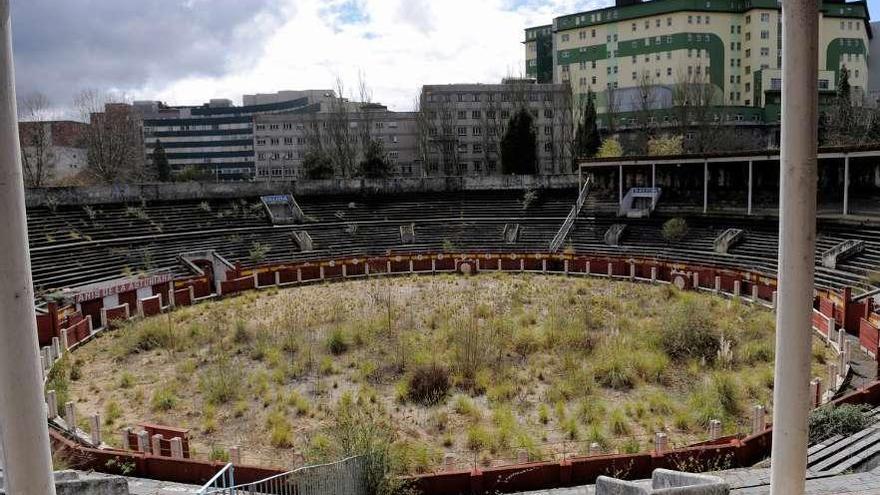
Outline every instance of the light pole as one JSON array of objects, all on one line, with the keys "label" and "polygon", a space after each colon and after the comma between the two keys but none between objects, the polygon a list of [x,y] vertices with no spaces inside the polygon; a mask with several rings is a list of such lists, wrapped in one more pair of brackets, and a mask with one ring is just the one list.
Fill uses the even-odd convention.
[{"label": "light pole", "polygon": [[811,356],[811,323],[814,277],[814,257],[816,238],[817,119],[818,109],[818,2],[814,0],[783,0],[782,17],[783,40],[781,149],[780,164],[780,203],[778,296],[772,450],[771,465],[771,493],[797,495],[804,493],[807,458],[810,366]]},{"label": "light pole", "polygon": [[26,221],[25,202],[18,132],[12,51],[10,0],[0,0],[0,254],[0,335],[0,437],[4,480],[6,493],[28,495],[55,494],[41,371],[39,359]]}]

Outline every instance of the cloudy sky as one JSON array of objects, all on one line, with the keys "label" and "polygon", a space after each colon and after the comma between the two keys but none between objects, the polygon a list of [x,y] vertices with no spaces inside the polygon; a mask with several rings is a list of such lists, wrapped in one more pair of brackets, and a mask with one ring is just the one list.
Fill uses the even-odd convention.
[{"label": "cloudy sky", "polygon": [[242,94],[287,89],[333,88],[337,75],[346,83],[347,93],[355,88],[360,72],[372,90],[374,99],[398,110],[410,109],[421,85],[460,82],[496,82],[505,75],[522,73],[524,54],[521,42],[524,27],[551,22],[553,16],[608,5],[612,0],[105,0],[13,0],[13,29],[18,97],[43,92],[58,109],[70,108],[75,94],[86,88],[123,93],[133,99],[159,99],[171,104],[199,104],[211,98],[230,98],[239,103]]}]

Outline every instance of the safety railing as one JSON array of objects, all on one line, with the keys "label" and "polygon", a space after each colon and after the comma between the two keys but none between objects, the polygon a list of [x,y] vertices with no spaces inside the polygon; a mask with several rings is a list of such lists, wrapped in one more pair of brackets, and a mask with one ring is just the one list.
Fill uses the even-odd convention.
[{"label": "safety railing", "polygon": [[367,458],[363,456],[354,456],[332,463],[302,467],[295,470],[277,475],[255,482],[236,485],[234,479],[234,469],[232,464],[228,464],[198,492],[198,495],[236,495],[243,494],[292,495],[322,495],[326,494],[345,495],[367,495],[366,473]]},{"label": "safety railing", "polygon": [[569,213],[559,230],[550,243],[550,252],[556,254],[568,236],[584,204],[590,189],[591,179],[587,178],[580,190],[576,204]]}]

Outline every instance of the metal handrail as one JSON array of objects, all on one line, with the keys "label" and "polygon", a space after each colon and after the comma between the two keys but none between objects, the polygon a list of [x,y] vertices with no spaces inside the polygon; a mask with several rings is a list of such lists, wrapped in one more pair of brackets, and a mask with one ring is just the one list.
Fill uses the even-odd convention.
[{"label": "metal handrail", "polygon": [[589,189],[591,180],[589,176],[580,190],[578,198],[575,205],[571,210],[557,233],[552,240],[550,246],[550,252],[553,253],[557,252],[568,235],[585,202]]},{"label": "metal handrail", "polygon": [[[234,475],[234,467],[232,463],[228,463],[204,485],[202,487],[197,493],[199,495],[205,495],[219,493],[225,493],[233,487],[235,486]],[[218,486],[219,483],[224,486]]]}]

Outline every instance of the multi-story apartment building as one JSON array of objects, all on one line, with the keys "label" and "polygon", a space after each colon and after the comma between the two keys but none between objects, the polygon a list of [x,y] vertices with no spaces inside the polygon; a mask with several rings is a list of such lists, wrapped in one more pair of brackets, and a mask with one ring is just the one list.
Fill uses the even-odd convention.
[{"label": "multi-story apartment building", "polygon": [[365,143],[371,139],[380,142],[391,167],[390,173],[399,176],[422,176],[422,171],[417,152],[417,114],[413,112],[395,112],[382,105],[371,103],[359,103],[338,100],[324,103],[318,111],[309,113],[283,113],[258,115],[254,117],[255,128],[253,146],[256,151],[256,180],[293,180],[305,178],[306,172],[303,167],[303,160],[310,151],[320,151],[330,160],[336,176],[353,176],[359,173],[358,167],[364,156]]},{"label": "multi-story apartment building", "polygon": [[29,186],[36,184],[42,186],[58,184],[77,175],[86,169],[88,152],[85,137],[88,124],[74,121],[28,121],[18,123],[22,157],[22,164],[25,169],[25,180]]},{"label": "multi-story apartment building", "polygon": [[[722,107],[724,120],[748,120],[771,123],[778,121],[780,108],[782,31],[781,26],[781,3],[775,0],[655,0],[643,2],[636,0],[618,0],[616,6],[557,17],[551,25],[528,28],[525,32],[526,73],[540,81],[570,84],[575,94],[584,95],[589,88],[596,93],[599,113],[615,112],[625,124],[629,114],[650,106],[658,120],[675,118],[665,109],[686,104],[686,92],[679,89],[691,82],[709,88],[712,106]],[[861,1],[847,3],[843,0],[822,0],[820,7],[819,89],[825,94],[834,93],[843,68],[849,70],[849,81],[854,95],[862,94],[868,87],[868,48],[872,35],[866,3]]]},{"label": "multi-story apartment building", "polygon": [[539,84],[533,79],[508,79],[499,84],[456,84],[423,86],[421,97],[420,122],[420,153],[428,175],[489,175],[502,173],[500,144],[510,118],[521,106],[529,109],[534,119],[537,142],[537,172],[543,174],[565,173],[571,170],[571,145],[574,131],[571,96],[568,86],[563,84]]},{"label": "multi-story apartment building", "polygon": [[193,168],[220,181],[251,180],[255,175],[254,120],[256,116],[284,112],[299,112],[306,113],[320,111],[321,103],[336,98],[333,90],[312,90],[308,91],[286,91],[271,95],[247,95],[243,96],[244,106],[234,106],[230,100],[213,100],[201,106],[185,106],[171,107],[157,101],[138,101],[133,104],[142,115],[146,160],[151,163],[153,150],[160,141],[173,172],[179,173],[189,168]]}]

